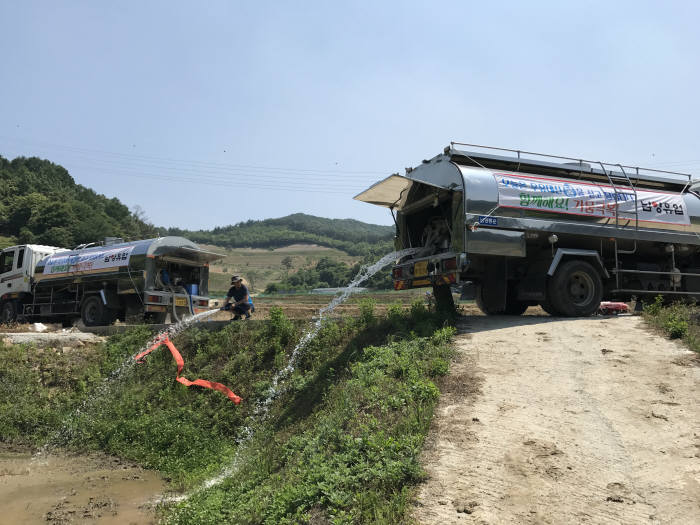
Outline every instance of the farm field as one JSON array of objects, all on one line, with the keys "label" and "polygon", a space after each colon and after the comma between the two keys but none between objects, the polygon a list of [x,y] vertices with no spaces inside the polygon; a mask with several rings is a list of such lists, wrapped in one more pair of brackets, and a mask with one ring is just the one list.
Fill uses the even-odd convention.
[{"label": "farm field", "polygon": [[[326,294],[292,294],[288,295],[274,295],[253,297],[256,310],[253,315],[253,319],[268,319],[270,310],[274,308],[280,308],[288,318],[298,320],[309,320],[318,315],[320,309],[328,305],[335,296]],[[364,301],[372,301],[377,314],[385,314],[389,305],[398,303],[406,307],[417,300],[425,303],[425,289],[414,289],[416,290],[396,291],[364,292],[355,294],[351,296],[343,303],[336,307],[332,315],[334,317],[356,317],[360,311],[360,304]],[[211,319],[216,320],[223,320],[230,319],[231,315],[229,312],[220,312]]]},{"label": "farm field", "polygon": [[[339,250],[318,245],[300,244],[295,244],[284,247],[273,249],[242,248],[226,249],[218,246],[206,245],[200,245],[203,249],[226,255],[224,259],[215,263],[210,266],[210,278],[209,285],[210,295],[214,297],[219,294],[223,294],[230,288],[230,277],[234,274],[240,274],[249,286],[251,293],[261,293],[268,284],[280,281],[288,273],[293,273],[301,268],[312,267],[324,256],[344,263],[350,266],[359,261],[360,257],[349,255]],[[286,268],[282,261],[289,257],[290,267]]]}]

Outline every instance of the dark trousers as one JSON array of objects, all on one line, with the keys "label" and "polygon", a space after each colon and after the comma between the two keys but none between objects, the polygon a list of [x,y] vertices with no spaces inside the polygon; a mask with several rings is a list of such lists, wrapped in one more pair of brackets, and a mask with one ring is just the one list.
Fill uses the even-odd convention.
[{"label": "dark trousers", "polygon": [[250,303],[243,303],[233,306],[232,311],[237,315],[241,315],[246,314],[250,311],[250,307],[251,309]]}]

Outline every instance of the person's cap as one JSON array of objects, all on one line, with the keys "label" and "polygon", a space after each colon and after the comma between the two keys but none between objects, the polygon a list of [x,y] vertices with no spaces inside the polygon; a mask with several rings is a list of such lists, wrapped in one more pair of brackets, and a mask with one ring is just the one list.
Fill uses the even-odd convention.
[{"label": "person's cap", "polygon": [[242,278],[240,276],[236,275],[235,275],[231,277],[231,282],[232,284],[237,282],[242,281]]}]

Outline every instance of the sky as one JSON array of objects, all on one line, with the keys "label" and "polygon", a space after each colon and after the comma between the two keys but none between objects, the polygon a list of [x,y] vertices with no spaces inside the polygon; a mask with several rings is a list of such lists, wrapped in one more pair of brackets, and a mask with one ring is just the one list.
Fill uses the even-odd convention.
[{"label": "sky", "polygon": [[78,183],[142,211],[155,226],[203,229],[301,212],[329,218],[352,218],[376,224],[393,224],[389,211],[351,198],[376,181],[439,154],[450,140],[700,174],[700,30],[700,3],[673,1],[482,2],[280,1],[123,1],[119,2],[0,0],[0,53],[0,156],[39,156],[64,166]]}]

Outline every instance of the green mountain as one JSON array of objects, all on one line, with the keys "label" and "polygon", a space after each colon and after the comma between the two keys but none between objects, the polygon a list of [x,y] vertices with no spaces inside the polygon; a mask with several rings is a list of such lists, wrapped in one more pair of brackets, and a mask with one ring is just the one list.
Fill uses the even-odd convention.
[{"label": "green mountain", "polygon": [[72,247],[81,243],[94,242],[108,236],[131,238],[146,238],[155,234],[155,228],[141,220],[116,198],[110,199],[76,183],[66,169],[47,160],[21,157],[10,161],[0,156],[0,248],[17,243],[35,243],[67,247]]},{"label": "green mountain", "polygon": [[76,183],[65,168],[44,159],[19,157],[11,161],[0,156],[0,248],[18,243],[34,243],[70,247],[83,243],[94,242],[109,236],[128,238],[146,238],[165,232],[170,235],[181,235],[197,242],[233,248],[239,247],[274,248],[300,243],[316,244],[339,249],[351,255],[362,256],[384,253],[391,250],[394,227],[367,224],[353,219],[327,219],[299,213],[280,218],[245,222],[207,230],[192,231],[175,228],[157,228],[143,221],[116,198],[110,199]]},{"label": "green mountain", "polygon": [[390,251],[394,234],[394,227],[368,224],[352,219],[329,219],[298,213],[285,217],[255,221],[251,220],[233,225],[206,230],[192,231],[175,228],[170,228],[167,234],[184,236],[196,242],[234,248],[238,247],[275,248],[298,243],[309,243],[339,249],[351,255],[364,255]]}]

